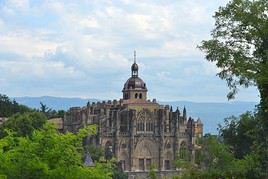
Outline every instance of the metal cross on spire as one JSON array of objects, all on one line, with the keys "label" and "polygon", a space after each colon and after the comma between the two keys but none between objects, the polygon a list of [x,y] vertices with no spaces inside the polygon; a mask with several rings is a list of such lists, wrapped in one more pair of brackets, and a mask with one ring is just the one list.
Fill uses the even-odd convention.
[{"label": "metal cross on spire", "polygon": [[134,50],[134,63],[136,63],[136,50]]}]

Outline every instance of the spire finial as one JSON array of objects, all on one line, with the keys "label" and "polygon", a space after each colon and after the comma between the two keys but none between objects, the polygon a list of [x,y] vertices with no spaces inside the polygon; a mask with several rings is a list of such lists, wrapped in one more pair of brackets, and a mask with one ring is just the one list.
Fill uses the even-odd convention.
[{"label": "spire finial", "polygon": [[136,50],[134,50],[134,63],[136,63]]}]

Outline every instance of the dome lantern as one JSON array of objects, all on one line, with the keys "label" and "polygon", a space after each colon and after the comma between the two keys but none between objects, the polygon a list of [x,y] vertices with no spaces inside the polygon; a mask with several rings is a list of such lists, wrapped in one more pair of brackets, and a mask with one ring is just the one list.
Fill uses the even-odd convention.
[{"label": "dome lantern", "polygon": [[138,77],[138,66],[136,62],[136,51],[134,51],[134,62],[132,66],[131,65],[132,77]]}]

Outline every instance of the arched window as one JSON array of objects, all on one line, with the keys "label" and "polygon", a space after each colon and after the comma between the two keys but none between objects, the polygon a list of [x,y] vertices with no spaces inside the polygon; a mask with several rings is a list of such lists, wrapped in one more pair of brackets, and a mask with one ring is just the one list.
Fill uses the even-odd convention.
[{"label": "arched window", "polygon": [[144,131],[144,123],[145,122],[141,121],[137,123],[137,131]]},{"label": "arched window", "polygon": [[136,100],[138,97],[138,93],[136,93],[135,96]]},{"label": "arched window", "polygon": [[124,143],[122,145],[123,150],[124,149],[128,146]]},{"label": "arched window", "polygon": [[183,141],[180,145],[180,149],[179,156],[180,154],[180,159],[187,160],[187,156],[188,158],[187,153],[187,149],[185,141],[184,143]]},{"label": "arched window", "polygon": [[107,141],[107,143],[105,145],[105,158],[106,160],[110,160],[112,158],[113,154],[113,147],[111,143],[112,142]]},{"label": "arched window", "polygon": [[140,93],[139,96],[140,99],[142,99],[142,93]]},{"label": "arched window", "polygon": [[127,132],[128,131],[128,127],[127,120],[123,118],[121,118],[120,121],[120,132]]},{"label": "arched window", "polygon": [[124,99],[128,99],[128,94],[126,94],[128,93],[124,94]]},{"label": "arched window", "polygon": [[153,131],[154,130],[154,126],[153,122],[149,121],[150,122],[146,122],[146,131]]}]

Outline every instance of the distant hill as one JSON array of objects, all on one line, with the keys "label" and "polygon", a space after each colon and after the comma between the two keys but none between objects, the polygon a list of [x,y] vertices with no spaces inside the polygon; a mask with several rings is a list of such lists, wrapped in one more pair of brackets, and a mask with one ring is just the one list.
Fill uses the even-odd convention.
[{"label": "distant hill", "polygon": [[[187,110],[187,115],[196,118],[200,118],[204,124],[204,133],[210,133],[217,134],[217,128],[219,123],[223,123],[224,118],[234,115],[237,116],[247,111],[252,111],[257,103],[253,102],[240,102],[218,103],[214,103],[210,102],[206,103],[202,102],[176,101],[169,102],[159,102],[162,104],[167,104],[172,105],[174,110],[178,107],[182,111],[183,107],[185,106]],[[42,97],[16,97],[14,98],[18,103],[23,104],[32,108],[40,108],[40,102],[44,103],[49,107],[57,110],[61,109],[66,110],[74,106],[85,106],[88,101],[92,102],[96,102],[101,100],[93,99],[69,98],[45,96],[44,96]]]}]

